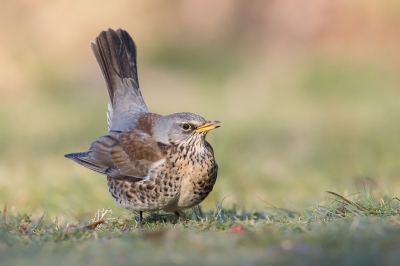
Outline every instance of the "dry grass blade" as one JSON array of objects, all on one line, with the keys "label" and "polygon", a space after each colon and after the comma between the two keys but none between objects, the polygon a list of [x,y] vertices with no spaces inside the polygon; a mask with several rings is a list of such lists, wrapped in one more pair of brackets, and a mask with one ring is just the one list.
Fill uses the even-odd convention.
[{"label": "dry grass blade", "polygon": [[110,218],[106,215],[112,213],[112,211],[108,209],[106,210],[102,209],[104,210],[98,210],[98,212],[96,213],[94,218],[91,223],[87,225],[77,226],[69,226],[69,224],[68,223],[64,230],[66,231],[73,230],[77,230],[86,229],[95,230],[98,226],[99,225],[104,223]]},{"label": "dry grass blade", "polygon": [[398,197],[394,197],[388,201],[385,205],[385,206],[389,206],[389,205],[392,201],[396,200],[400,202],[400,199]]},{"label": "dry grass blade", "polygon": [[338,194],[334,192],[330,191],[326,191],[326,192],[335,196],[341,199],[345,202],[349,204],[350,205],[351,205],[364,212],[365,213],[369,213],[369,211],[364,207],[357,203],[351,201],[345,198],[345,197]]},{"label": "dry grass blade", "polygon": [[85,229],[95,230],[96,229],[98,225],[105,223],[107,221],[107,217],[106,219],[105,217],[101,219],[90,224],[86,225],[78,226],[79,227],[71,226],[68,223],[64,230],[65,231],[71,231]]},{"label": "dry grass blade", "polygon": [[3,213],[3,218],[6,224],[7,222],[7,203],[4,204]]},{"label": "dry grass blade", "polygon": [[104,217],[99,220],[88,225],[87,225],[79,228],[93,229],[92,230],[96,229],[96,227],[100,224],[105,223],[107,221],[106,217]]},{"label": "dry grass blade", "polygon": [[38,228],[38,227],[42,221],[45,215],[45,212],[44,212],[38,221],[30,231],[33,231]]}]

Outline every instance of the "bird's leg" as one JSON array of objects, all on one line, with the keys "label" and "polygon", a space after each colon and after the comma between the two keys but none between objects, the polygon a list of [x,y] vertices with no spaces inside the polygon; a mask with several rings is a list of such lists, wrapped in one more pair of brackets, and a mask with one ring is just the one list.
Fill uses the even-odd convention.
[{"label": "bird's leg", "polygon": [[181,216],[181,214],[177,211],[174,212],[174,213],[177,218],[179,218],[180,221],[183,222],[187,223],[188,220]]},{"label": "bird's leg", "polygon": [[141,232],[142,230],[142,226],[143,216],[142,211],[139,211],[139,225]]},{"label": "bird's leg", "polygon": [[180,219],[181,221],[182,217],[178,211],[175,211],[174,213],[176,217]]}]

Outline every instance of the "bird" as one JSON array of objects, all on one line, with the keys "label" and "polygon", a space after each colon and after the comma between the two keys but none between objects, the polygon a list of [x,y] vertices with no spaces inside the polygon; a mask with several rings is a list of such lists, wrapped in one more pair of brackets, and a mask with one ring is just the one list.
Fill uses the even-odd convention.
[{"label": "bird", "polygon": [[137,66],[137,51],[135,42],[125,30],[120,29],[116,30],[109,29],[100,33],[91,44],[91,48],[99,65],[104,78],[111,102],[108,106],[107,118],[108,134],[100,137],[92,143],[88,151],[66,154],[65,157],[89,169],[106,176],[109,192],[117,204],[130,211],[135,211],[139,213],[139,226],[142,230],[143,212],[152,212],[159,211],[172,212],[181,218],[179,211],[191,208],[201,203],[213,189],[218,173],[218,164],[215,159],[213,148],[205,139],[208,132],[219,127],[222,123],[217,120],[207,120],[201,116],[190,112],[182,112],[166,115],[162,115],[150,112],[144,100],[139,86]]}]

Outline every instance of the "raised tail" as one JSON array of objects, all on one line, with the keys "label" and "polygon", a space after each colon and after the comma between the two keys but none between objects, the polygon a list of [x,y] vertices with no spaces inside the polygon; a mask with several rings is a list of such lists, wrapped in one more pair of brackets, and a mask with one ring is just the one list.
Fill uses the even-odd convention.
[{"label": "raised tail", "polygon": [[94,54],[102,71],[109,94],[112,106],[109,112],[109,130],[125,131],[135,126],[136,122],[135,114],[141,112],[148,112],[148,109],[143,99],[139,86],[136,59],[136,46],[133,40],[127,32],[121,29],[116,31],[109,29],[100,33],[100,34],[91,45]]}]

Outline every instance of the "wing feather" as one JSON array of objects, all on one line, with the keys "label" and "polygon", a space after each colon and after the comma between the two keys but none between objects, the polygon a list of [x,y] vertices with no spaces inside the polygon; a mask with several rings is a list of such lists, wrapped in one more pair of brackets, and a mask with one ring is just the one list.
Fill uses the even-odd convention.
[{"label": "wing feather", "polygon": [[164,159],[163,153],[158,144],[150,135],[139,130],[126,133],[111,131],[109,135],[103,136],[93,143],[88,152],[66,154],[66,157],[84,166],[89,169],[108,176],[119,179],[134,177],[140,180],[146,178],[154,163],[158,163]]}]

